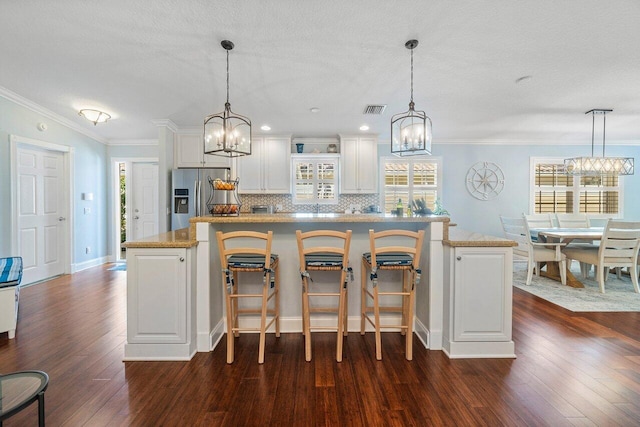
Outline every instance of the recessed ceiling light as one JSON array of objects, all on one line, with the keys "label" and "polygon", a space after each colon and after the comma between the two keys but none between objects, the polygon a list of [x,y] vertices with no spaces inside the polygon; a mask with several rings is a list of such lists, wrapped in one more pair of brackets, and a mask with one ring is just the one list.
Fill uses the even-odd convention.
[{"label": "recessed ceiling light", "polygon": [[321,110],[317,107],[312,107],[311,109],[310,107],[310,112],[315,113],[319,112]]},{"label": "recessed ceiling light", "polygon": [[261,125],[261,130],[266,131],[272,130],[271,129],[271,127],[267,125],[263,125],[262,127]]},{"label": "recessed ceiling light", "polygon": [[369,130],[369,126],[367,125],[363,125],[358,128],[362,131],[366,131]]},{"label": "recessed ceiling light", "polygon": [[516,84],[523,83],[530,81],[530,80],[534,77],[530,75],[526,75],[516,79],[515,82]]}]

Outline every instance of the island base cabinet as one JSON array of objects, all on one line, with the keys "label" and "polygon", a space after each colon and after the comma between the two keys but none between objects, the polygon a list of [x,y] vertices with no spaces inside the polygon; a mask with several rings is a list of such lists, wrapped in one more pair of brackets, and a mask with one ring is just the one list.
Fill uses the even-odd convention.
[{"label": "island base cabinet", "polygon": [[512,247],[447,247],[445,253],[444,314],[443,348],[450,358],[498,358],[515,357],[514,344],[512,340]]},{"label": "island base cabinet", "polygon": [[127,342],[125,346],[125,360],[188,360],[195,354],[195,280],[195,262],[193,258],[193,248],[129,248],[127,252]]}]

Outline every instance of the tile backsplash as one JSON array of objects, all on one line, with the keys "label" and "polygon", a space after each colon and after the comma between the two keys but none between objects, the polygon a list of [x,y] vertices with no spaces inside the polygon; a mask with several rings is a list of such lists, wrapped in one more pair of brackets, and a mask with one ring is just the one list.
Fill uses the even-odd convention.
[{"label": "tile backsplash", "polygon": [[[299,204],[293,205],[291,195],[287,194],[244,194],[240,195],[242,205],[240,213],[250,213],[252,205],[282,205],[282,212],[315,212],[316,204],[303,205],[305,204]],[[324,213],[343,213],[353,205],[360,205],[361,209],[365,209],[370,205],[380,205],[379,194],[346,194],[340,195],[338,204],[326,205],[319,205],[319,212]]]}]

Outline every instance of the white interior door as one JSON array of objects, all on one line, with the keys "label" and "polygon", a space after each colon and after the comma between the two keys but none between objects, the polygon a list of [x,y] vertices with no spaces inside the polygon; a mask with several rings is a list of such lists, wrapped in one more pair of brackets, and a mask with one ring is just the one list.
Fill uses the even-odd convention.
[{"label": "white interior door", "polygon": [[19,147],[17,151],[16,211],[18,236],[17,235],[18,250],[23,259],[23,284],[27,284],[63,274],[65,266],[64,257],[66,244],[67,210],[64,193],[63,153],[49,150]]},{"label": "white interior door", "polygon": [[158,234],[158,194],[159,190],[158,175],[158,165],[154,163],[133,163],[132,166],[133,171],[132,176],[132,199],[131,204],[127,203],[131,208],[130,223],[132,227],[131,231],[133,240],[141,239],[148,236]]}]

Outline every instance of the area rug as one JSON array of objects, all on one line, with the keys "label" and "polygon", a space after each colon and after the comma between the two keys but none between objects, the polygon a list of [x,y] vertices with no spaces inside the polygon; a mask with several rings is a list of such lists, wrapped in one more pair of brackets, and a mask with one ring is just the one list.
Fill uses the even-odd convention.
[{"label": "area rug", "polygon": [[126,271],[126,263],[118,263],[113,266],[109,268],[108,267],[108,271]]},{"label": "area rug", "polygon": [[615,274],[610,274],[605,284],[605,294],[600,293],[598,284],[594,277],[593,269],[588,278],[582,278],[577,262],[573,262],[571,270],[574,276],[584,284],[586,288],[575,288],[563,285],[558,281],[534,275],[530,286],[526,286],[526,263],[514,263],[514,271],[513,286],[574,312],[619,312],[640,311],[640,294],[635,293],[629,275],[623,275],[619,280]]}]

